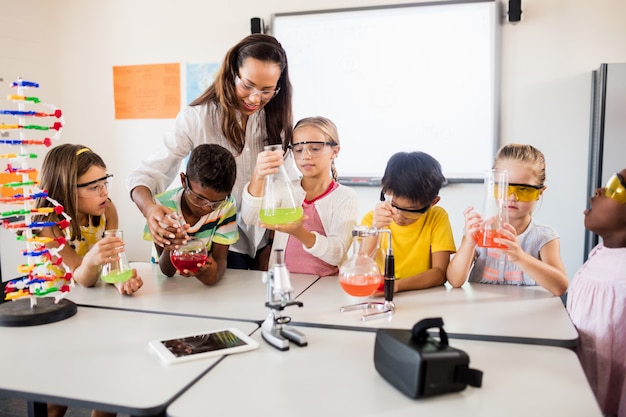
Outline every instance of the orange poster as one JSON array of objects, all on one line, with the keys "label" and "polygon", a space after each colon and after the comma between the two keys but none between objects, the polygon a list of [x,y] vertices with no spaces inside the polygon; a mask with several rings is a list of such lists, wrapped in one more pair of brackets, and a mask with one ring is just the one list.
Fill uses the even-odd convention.
[{"label": "orange poster", "polygon": [[180,77],[180,63],[166,64],[139,65],[129,66],[113,66],[114,101],[115,105],[115,119],[124,119],[175,118],[181,106]]}]

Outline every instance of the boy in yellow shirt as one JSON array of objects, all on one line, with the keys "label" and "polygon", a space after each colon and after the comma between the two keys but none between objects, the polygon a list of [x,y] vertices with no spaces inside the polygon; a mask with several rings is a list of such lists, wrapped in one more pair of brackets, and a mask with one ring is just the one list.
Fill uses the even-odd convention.
[{"label": "boy in yellow shirt", "polygon": [[[381,202],[376,205],[375,209],[364,216],[361,224],[370,227],[391,229],[392,250],[395,258],[395,285],[394,292],[428,288],[444,284],[446,280],[446,272],[450,257],[456,250],[452,231],[447,212],[436,204],[440,201],[439,190],[446,181],[438,161],[424,152],[402,152],[394,154],[389,160],[382,181]],[[381,247],[385,249],[386,239],[381,239]]]}]

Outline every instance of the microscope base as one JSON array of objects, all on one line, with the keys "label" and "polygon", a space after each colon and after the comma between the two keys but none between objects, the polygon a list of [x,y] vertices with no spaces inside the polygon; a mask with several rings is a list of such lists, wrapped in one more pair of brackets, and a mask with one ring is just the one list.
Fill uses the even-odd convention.
[{"label": "microscope base", "polygon": [[274,317],[268,317],[263,323],[261,327],[262,335],[263,339],[271,345],[282,351],[288,350],[291,342],[292,342],[301,347],[306,347],[308,343],[305,335],[291,326],[276,324]]}]

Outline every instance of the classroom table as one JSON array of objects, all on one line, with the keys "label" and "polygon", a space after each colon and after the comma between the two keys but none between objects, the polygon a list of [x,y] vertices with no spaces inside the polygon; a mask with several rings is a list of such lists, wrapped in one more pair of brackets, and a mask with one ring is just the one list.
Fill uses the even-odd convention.
[{"label": "classroom table", "polygon": [[451,339],[449,344],[468,353],[471,367],[483,371],[482,388],[468,387],[463,391],[417,400],[407,397],[382,378],[375,369],[373,359],[375,333],[327,328],[298,327],[309,339],[309,346],[302,348],[295,346],[284,352],[278,351],[263,341],[257,330],[252,337],[260,342],[258,350],[228,356],[166,408],[168,417],[193,417],[201,415],[252,415],[281,417],[330,415],[346,417],[355,416],[443,416],[512,417],[543,416],[598,417],[602,415],[576,356],[571,350],[559,347]]},{"label": "classroom table", "polygon": [[[141,416],[163,416],[166,405],[212,368],[222,357],[208,358],[172,365],[165,364],[148,345],[149,340],[187,336],[208,330],[236,327],[249,334],[259,327],[256,323],[211,319],[83,307],[79,307],[76,315],[62,321],[44,325],[23,327],[0,327],[0,353],[3,363],[0,392],[4,396],[22,398],[37,404],[49,402]],[[44,410],[34,407],[36,413]]]},{"label": "classroom table", "polygon": [[[206,286],[195,278],[178,275],[169,278],[160,272],[158,265],[144,262],[132,262],[131,267],[136,268],[144,283],[141,289],[131,296],[121,295],[113,285],[105,284],[100,281],[92,288],[87,288],[76,285],[66,297],[79,305],[149,312],[252,321],[262,321],[267,315],[265,304],[267,300],[267,285],[261,281],[261,271],[228,269],[220,281],[213,286]],[[290,274],[293,288],[292,299],[296,298],[307,288],[318,279],[317,275]],[[298,308],[293,306],[290,311]]]},{"label": "classroom table", "polygon": [[394,295],[395,312],[390,316],[368,321],[361,321],[362,312],[356,311],[340,312],[340,307],[368,301],[383,302],[382,298],[350,296],[342,290],[337,277],[322,277],[297,299],[304,303],[304,307],[290,312],[293,322],[297,324],[372,331],[378,328],[399,328],[410,329],[419,320],[429,317],[442,317],[445,328],[450,337],[571,347],[577,346],[578,335],[560,298],[552,295],[540,286],[516,286],[468,283],[459,288],[453,288],[448,285],[417,291],[400,292]]}]

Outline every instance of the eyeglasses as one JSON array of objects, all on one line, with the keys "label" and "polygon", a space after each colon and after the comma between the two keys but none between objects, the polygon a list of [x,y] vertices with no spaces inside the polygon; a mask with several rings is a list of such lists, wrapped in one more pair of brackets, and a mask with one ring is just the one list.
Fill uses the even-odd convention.
[{"label": "eyeglasses", "polygon": [[624,204],[626,203],[626,183],[623,176],[619,173],[615,173],[609,180],[604,188],[604,195],[609,198],[619,203]]},{"label": "eyeglasses", "polygon": [[258,95],[261,99],[266,101],[271,99],[277,95],[280,90],[280,86],[274,89],[266,90],[259,90],[252,86],[248,85],[242,80],[237,75],[235,78],[235,83],[236,87],[238,87],[248,95],[248,97],[252,97],[254,95]]},{"label": "eyeglasses", "polygon": [[305,149],[308,154],[312,158],[320,156],[326,154],[326,146],[332,147],[338,145],[332,142],[310,141],[304,141],[296,144],[292,144],[287,147],[291,149],[296,157],[301,157],[304,155]]},{"label": "eyeglasses", "polygon": [[[529,202],[534,201],[538,199],[545,185],[534,185],[514,183],[509,183],[508,188],[508,192],[506,195],[507,200],[511,195],[515,195],[516,200],[520,202]],[[497,185],[494,189],[495,198],[498,198],[498,188]]]},{"label": "eyeglasses", "polygon": [[212,201],[192,191],[190,186],[189,181],[187,176],[185,176],[185,191],[188,196],[188,201],[193,205],[198,208],[205,208],[210,207],[211,210],[215,210],[221,206],[228,198],[229,196],[222,200],[216,201]]},{"label": "eyeglasses", "polygon": [[385,194],[382,190],[380,196],[380,201],[388,201],[391,205],[393,207],[398,210],[399,214],[406,218],[411,219],[417,219],[421,217],[426,211],[428,211],[431,206],[432,205],[428,205],[419,209],[408,209],[399,207],[392,202],[393,195]]},{"label": "eyeglasses", "polygon": [[87,196],[100,196],[103,192],[103,191],[109,187],[110,183],[108,180],[109,178],[113,177],[113,174],[108,174],[103,177],[89,182],[75,185],[77,188],[82,190],[82,192]]}]

